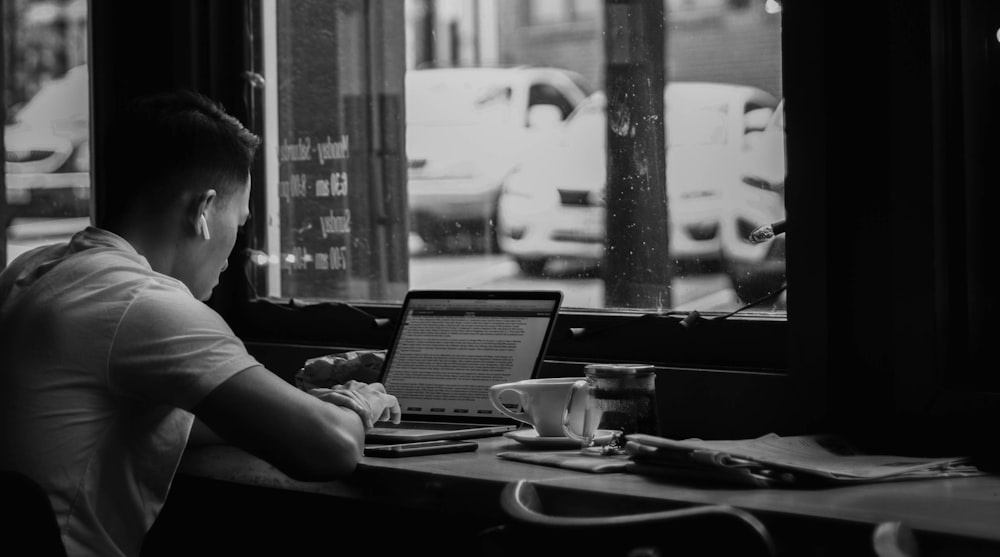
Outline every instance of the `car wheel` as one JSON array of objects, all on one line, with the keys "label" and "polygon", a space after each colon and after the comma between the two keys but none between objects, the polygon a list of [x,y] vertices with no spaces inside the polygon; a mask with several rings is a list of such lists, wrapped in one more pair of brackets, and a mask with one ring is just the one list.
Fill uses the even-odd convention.
[{"label": "car wheel", "polygon": [[547,258],[533,259],[516,258],[515,260],[523,274],[530,276],[538,277],[543,275],[547,262]]}]

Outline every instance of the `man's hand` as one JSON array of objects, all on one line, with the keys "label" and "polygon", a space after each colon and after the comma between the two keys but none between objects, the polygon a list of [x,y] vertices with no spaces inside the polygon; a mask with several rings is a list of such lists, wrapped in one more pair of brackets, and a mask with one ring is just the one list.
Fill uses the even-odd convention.
[{"label": "man's hand", "polygon": [[390,421],[396,424],[400,423],[401,411],[396,397],[387,393],[384,386],[380,383],[367,383],[351,380],[343,384],[334,386],[330,388],[320,388],[310,389],[308,393],[324,401],[353,410],[361,417],[367,432],[377,421]]}]

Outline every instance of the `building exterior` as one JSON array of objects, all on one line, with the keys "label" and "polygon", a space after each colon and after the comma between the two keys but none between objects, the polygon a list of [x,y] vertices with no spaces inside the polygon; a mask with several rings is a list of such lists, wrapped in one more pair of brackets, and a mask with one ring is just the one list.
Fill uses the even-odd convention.
[{"label": "building exterior", "polygon": [[[575,71],[583,76],[592,90],[603,88],[604,1],[597,0],[407,0],[408,67],[427,65],[550,65]],[[778,2],[759,0],[665,0],[667,80],[739,83],[759,87],[781,97],[781,17]]]}]

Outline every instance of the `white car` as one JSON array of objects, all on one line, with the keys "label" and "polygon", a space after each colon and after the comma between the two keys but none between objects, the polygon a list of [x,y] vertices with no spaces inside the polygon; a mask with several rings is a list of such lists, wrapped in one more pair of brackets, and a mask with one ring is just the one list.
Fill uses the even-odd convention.
[{"label": "white car", "polygon": [[[719,229],[728,190],[741,179],[741,159],[747,132],[762,129],[778,101],[773,95],[757,88],[736,85],[693,82],[668,83],[665,92],[666,171],[670,258],[683,272],[715,270],[722,266],[722,248]],[[535,275],[543,273],[549,260],[560,259],[599,265],[604,258],[605,240],[606,131],[604,94],[596,92],[567,122],[555,139],[536,148],[505,180],[501,193],[498,212],[498,242],[502,251],[513,256],[524,273]]]},{"label": "white car", "polygon": [[6,200],[9,207],[7,227],[16,218],[68,218],[90,216],[89,139],[89,82],[87,65],[82,65],[71,69],[64,75],[47,83],[14,115],[13,122],[4,129],[6,184]]},{"label": "white car", "polygon": [[752,241],[750,235],[759,227],[785,221],[784,185],[786,173],[785,152],[784,100],[777,107],[763,131],[750,134],[748,148],[744,154],[743,175],[738,185],[729,191],[730,201],[724,205],[725,211],[719,228],[726,271],[740,300],[746,304],[776,291],[785,282],[785,235],[780,234],[761,242]]},{"label": "white car", "polygon": [[89,108],[88,69],[85,64],[70,69],[64,75],[45,84],[13,117],[14,123],[5,127],[5,140],[7,151],[6,172],[20,174],[63,172],[85,172],[89,170]]},{"label": "white car", "polygon": [[552,132],[587,97],[578,75],[562,69],[539,67],[507,67],[503,68],[441,68],[408,70],[405,77],[406,119],[406,151],[408,162],[408,199],[412,232],[418,235],[423,244],[438,250],[465,245],[494,246],[494,223],[501,180],[520,157],[538,138]]}]

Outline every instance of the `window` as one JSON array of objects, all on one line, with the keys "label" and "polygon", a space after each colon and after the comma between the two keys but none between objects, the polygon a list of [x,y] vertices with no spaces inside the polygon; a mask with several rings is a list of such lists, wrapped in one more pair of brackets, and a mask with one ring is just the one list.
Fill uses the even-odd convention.
[{"label": "window", "polygon": [[[269,84],[265,105],[268,229],[252,260],[260,269],[256,290],[277,298],[397,304],[408,288],[556,288],[564,291],[567,309],[600,310],[729,312],[764,297],[751,311],[784,316],[784,238],[753,244],[749,233],[784,218],[784,177],[754,174],[774,152],[754,147],[781,98],[780,13],[768,13],[761,1],[750,8],[700,2],[670,2],[665,36],[670,80],[664,93],[666,146],[665,167],[668,248],[659,301],[610,297],[622,279],[606,272],[607,249],[643,250],[605,232],[607,167],[604,58],[580,55],[604,48],[600,24],[590,32],[548,36],[526,33],[517,15],[525,4],[534,21],[568,21],[581,14],[603,19],[602,9],[589,9],[587,2],[407,2],[403,5],[365,7],[353,2],[263,2],[263,66]],[[418,57],[419,35],[444,26],[451,30],[448,45],[431,45]],[[706,10],[729,14],[706,26],[672,15]],[[453,59],[479,61],[454,67]]]},{"label": "window", "polygon": [[545,2],[528,2],[528,20],[533,24],[549,24],[564,21],[571,13],[571,2],[563,0],[556,0]]},{"label": "window", "polygon": [[90,223],[89,78],[87,60],[87,5],[85,1],[60,2],[35,0],[27,2],[10,2],[3,5],[4,106],[5,112],[4,142],[6,155],[5,196],[0,203],[4,234],[1,266],[20,254],[38,245],[63,240]]},{"label": "window", "polygon": [[525,24],[531,26],[538,25],[542,26],[549,25],[565,25],[572,22],[598,18],[602,8],[602,0],[555,0],[553,1],[532,1],[524,3]]}]

